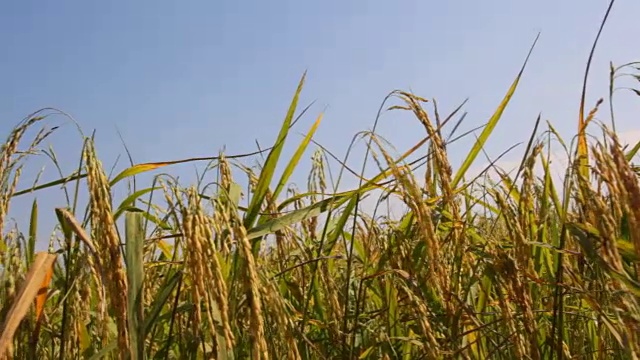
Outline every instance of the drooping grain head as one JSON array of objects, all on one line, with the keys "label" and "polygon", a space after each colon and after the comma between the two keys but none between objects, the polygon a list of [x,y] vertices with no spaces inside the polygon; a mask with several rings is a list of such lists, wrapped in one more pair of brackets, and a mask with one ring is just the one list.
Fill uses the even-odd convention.
[{"label": "drooping grain head", "polygon": [[110,302],[113,308],[117,326],[119,354],[121,358],[126,358],[130,355],[127,312],[127,280],[120,248],[119,236],[116,230],[112,210],[110,186],[101,164],[96,155],[93,142],[86,141],[85,156],[88,186],[90,198],[90,213],[92,237],[95,241],[95,247],[105,269],[106,288],[108,289]]},{"label": "drooping grain head", "polygon": [[187,193],[189,206],[182,208],[183,226],[183,231],[185,242],[185,266],[186,274],[194,284],[192,288],[192,301],[196,304],[195,315],[193,326],[194,336],[201,336],[202,332],[200,327],[203,322],[202,309],[204,307],[206,318],[206,323],[211,334],[221,333],[226,344],[218,344],[214,337],[214,342],[217,347],[225,346],[227,352],[233,348],[235,339],[230,324],[228,299],[229,295],[225,278],[222,273],[222,268],[218,257],[221,251],[215,246],[212,229],[216,228],[214,220],[205,214],[200,203],[198,193],[195,188],[190,188]]},{"label": "drooping grain head", "polygon": [[250,329],[252,341],[252,351],[254,360],[268,359],[268,349],[265,337],[265,331],[261,297],[260,292],[261,283],[255,259],[253,255],[251,245],[247,236],[246,230],[241,224],[240,219],[236,219],[233,231],[239,245],[239,250],[244,258],[246,265],[246,273],[243,275],[250,299]]}]

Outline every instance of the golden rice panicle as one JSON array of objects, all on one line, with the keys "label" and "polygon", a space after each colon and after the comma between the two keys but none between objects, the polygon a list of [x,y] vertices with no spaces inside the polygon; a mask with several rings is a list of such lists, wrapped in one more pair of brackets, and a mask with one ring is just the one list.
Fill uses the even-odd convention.
[{"label": "golden rice panicle", "polygon": [[423,337],[427,340],[427,344],[422,344],[423,350],[428,359],[437,359],[441,358],[441,352],[440,345],[437,340],[436,335],[429,320],[430,316],[426,303],[410,289],[405,284],[401,284],[398,288],[404,291],[410,301],[413,305],[413,308],[416,312],[416,321],[417,321]]},{"label": "golden rice panicle", "polygon": [[[183,210],[185,242],[188,249],[185,254],[192,278],[198,289],[196,294],[198,301],[202,298],[206,299],[205,306],[209,328],[213,333],[217,333],[216,326],[220,329],[224,336],[226,348],[231,349],[234,345],[235,339],[231,327],[229,318],[228,289],[222,271],[222,267],[218,258],[219,252],[213,240],[213,220],[205,214],[199,201],[199,196],[195,188],[191,188],[188,193],[189,199],[189,205],[188,209]],[[216,321],[213,315],[214,312],[220,314],[220,322]],[[217,311],[211,308],[212,300],[216,303],[212,306],[217,306]],[[211,295],[214,299],[207,299]]]},{"label": "golden rice panicle", "polygon": [[14,176],[13,180],[10,180],[11,169],[15,166],[15,160],[13,157],[17,150],[18,144],[26,129],[26,126],[19,126],[13,130],[8,139],[0,148],[0,237],[4,232],[4,228],[5,218],[9,210],[9,207],[11,196],[15,190],[16,183],[19,176],[19,172]]},{"label": "golden rice panicle", "polygon": [[[0,238],[4,232],[4,224],[5,218],[9,211],[10,204],[10,200],[17,186],[17,184],[21,174],[21,168],[17,168],[15,171],[14,176],[10,184],[8,184],[1,180],[5,179],[0,179]],[[0,169],[0,176],[4,177],[9,178],[9,174],[3,174]]]},{"label": "golden rice panicle", "polygon": [[[18,146],[28,128],[37,122],[42,120],[45,117],[31,116],[30,118],[14,128],[6,140],[0,147],[0,237],[4,232],[5,218],[9,211],[10,201],[16,189],[16,186],[21,173],[21,166],[18,165],[22,159],[33,152],[36,146],[42,142],[46,137],[52,133],[52,130],[46,132],[42,128],[37,134],[25,151],[18,152]],[[14,172],[13,179],[11,179],[12,170]]]},{"label": "golden rice panicle", "polygon": [[[421,190],[416,181],[414,175],[407,166],[397,167],[394,161],[381,145],[375,136],[373,138],[378,145],[385,160],[390,168],[392,174],[396,180],[400,192],[406,205],[412,210],[416,218],[415,223],[419,230],[420,238],[425,242],[428,259],[426,273],[429,281],[436,290],[437,296],[442,296],[448,292],[450,282],[449,277],[446,273],[446,264],[448,260],[442,253],[440,239],[437,234],[435,225],[432,219],[432,211],[426,203],[422,199]],[[452,302],[446,301],[445,306],[452,305]]]},{"label": "golden rice panicle", "polygon": [[[81,348],[82,350],[82,333],[91,329],[86,329],[87,325],[91,322],[91,312],[90,306],[92,302],[91,287],[91,273],[85,261],[92,256],[78,256],[73,261],[78,263],[74,267],[78,268],[77,285],[72,288],[69,297],[69,304],[68,308],[71,324],[69,331],[65,331],[67,344],[65,347],[69,353],[69,358],[78,358],[82,357]],[[102,327],[102,329],[98,328],[99,331],[107,328],[104,315],[98,321],[98,327]],[[99,336],[93,337],[102,340],[101,345],[106,347],[108,339],[103,339],[104,334],[91,334]]]},{"label": "golden rice panicle", "polygon": [[233,181],[231,167],[227,158],[223,154],[219,154],[220,158],[218,163],[219,175],[219,192],[221,192],[225,201],[219,201],[216,203],[217,207],[215,209],[216,212],[223,212],[229,214],[233,212],[238,210],[234,208],[234,204],[231,203],[230,198]]},{"label": "golden rice panicle", "polygon": [[[219,199],[215,201],[215,210],[213,214],[212,225],[215,231],[216,240],[215,244],[220,252],[224,254],[229,254],[233,245],[233,238],[228,230],[232,228],[231,221],[230,219],[235,217],[238,209],[229,201],[221,201]],[[220,185],[221,191],[225,193],[225,195],[229,194],[233,180],[230,164],[227,159],[222,155],[220,155],[219,166],[218,165],[220,176]]]},{"label": "golden rice panicle", "polygon": [[317,199],[317,193],[323,194],[327,191],[326,172],[324,158],[323,158],[321,150],[316,150],[313,154],[311,158],[312,162],[312,167],[309,175],[308,182],[308,187],[309,191],[313,193],[310,197],[314,203]]},{"label": "golden rice panicle", "polygon": [[599,147],[593,147],[592,151],[592,155],[594,159],[594,171],[598,181],[607,185],[608,194],[604,195],[601,188],[594,189],[593,185],[586,179],[582,176],[578,176],[580,194],[582,207],[586,217],[589,222],[599,230],[601,244],[599,251],[602,257],[611,267],[617,271],[622,271],[623,267],[623,260],[616,246],[619,229],[620,220],[622,217],[622,199],[619,198],[620,193],[619,182],[616,177],[615,166],[610,155]]},{"label": "golden rice panicle", "polygon": [[[452,214],[454,221],[460,221],[459,206],[455,197],[454,190],[451,186],[453,171],[447,155],[445,140],[443,140],[439,129],[435,128],[428,114],[420,104],[427,102],[427,100],[408,93],[402,92],[402,96],[409,108],[424,127],[431,142],[429,157],[431,155],[433,164],[430,170],[437,170],[440,189],[444,204],[449,207],[448,211]],[[454,225],[452,233],[452,239],[458,251],[461,249],[459,242],[462,238],[460,228]],[[429,183],[430,179],[425,179],[425,187]]]},{"label": "golden rice panicle", "polygon": [[84,302],[84,306],[90,306],[93,294],[92,289],[92,284],[95,288],[95,305],[97,308],[92,311],[96,326],[91,328],[91,334],[96,338],[100,339],[99,341],[102,346],[106,346],[110,340],[110,332],[108,319],[106,285],[103,281],[105,275],[104,268],[104,262],[93,254],[84,257],[88,273],[85,279],[81,282],[80,295]]},{"label": "golden rice panicle", "polygon": [[[449,161],[445,142],[442,137],[440,130],[435,127],[429,116],[422,106],[427,100],[409,93],[401,92],[401,97],[425,129],[430,140],[429,155],[431,165],[425,173],[425,188],[428,192],[430,197],[441,196],[443,208],[451,214],[452,227],[448,236],[443,237],[442,246],[452,246],[452,248],[444,253],[451,253],[449,261],[439,257],[444,262],[448,261],[448,265],[442,267],[441,281],[443,286],[445,304],[449,307],[452,303],[451,296],[460,291],[461,283],[457,277],[463,273],[463,268],[469,264],[464,259],[471,254],[464,251],[464,242],[463,227],[465,222],[461,219],[460,210],[460,205],[452,187],[452,177],[453,171]],[[436,181],[441,194],[433,194],[429,193],[429,187]],[[437,173],[437,178],[429,179],[432,173]],[[459,274],[455,278],[453,274]]]},{"label": "golden rice panicle", "polygon": [[[285,349],[286,357],[289,360],[293,360],[302,359],[299,352],[297,340],[295,336],[296,331],[291,312],[287,310],[287,304],[278,290],[274,282],[270,281],[261,288],[263,298],[265,303],[270,305],[267,312],[272,320],[271,332],[274,337],[271,343],[280,343],[281,347]],[[282,359],[282,354],[278,353],[278,357]],[[272,348],[272,353],[276,350]]]},{"label": "golden rice panicle", "polygon": [[96,156],[93,141],[89,140],[86,142],[85,155],[88,186],[90,198],[90,213],[92,237],[95,241],[96,248],[98,255],[102,259],[102,264],[105,270],[106,287],[109,292],[108,296],[114,312],[118,335],[118,345],[120,358],[128,358],[130,354],[130,348],[128,332],[127,305],[127,281],[120,249],[120,241],[115,226],[112,210],[110,187],[101,163]]},{"label": "golden rice panicle", "polygon": [[499,306],[509,334],[512,334],[511,340],[517,359],[523,359],[527,358],[526,353],[525,342],[521,333],[518,329],[515,312],[511,305],[511,288],[509,284],[511,279],[518,276],[514,259],[504,252],[500,250],[495,257],[494,267],[497,274],[500,274],[495,290],[497,295]]},{"label": "golden rice panicle", "polygon": [[320,280],[322,281],[326,294],[327,301],[329,305],[329,311],[333,320],[333,322],[329,325],[337,336],[340,331],[340,320],[344,318],[344,308],[340,303],[339,298],[340,290],[335,278],[332,274],[329,268],[329,262],[335,261],[330,259],[331,260],[321,262],[318,267],[318,271],[320,272]]},{"label": "golden rice panicle", "polygon": [[[325,194],[327,190],[327,186],[324,160],[322,156],[322,152],[319,150],[314,152],[311,159],[312,161],[312,167],[309,174],[307,187],[310,194],[309,200],[312,204],[318,202],[318,197],[322,197],[322,194]],[[316,231],[318,224],[318,216],[313,216],[306,220],[305,224],[308,235],[313,242],[318,239]]]},{"label": "golden rice panicle", "polygon": [[[201,327],[205,319],[209,334],[217,334],[216,327],[221,328],[227,350],[231,349],[235,341],[229,318],[228,289],[222,273],[222,268],[218,259],[219,252],[214,242],[213,231],[216,227],[215,221],[205,214],[200,203],[200,197],[196,188],[191,187],[187,191],[188,205],[182,207],[182,224],[184,239],[184,250],[185,272],[193,284],[191,288],[192,303],[196,304],[191,330],[195,337],[204,336]],[[214,335],[213,342],[215,349],[222,345],[217,343],[217,339]],[[221,314],[218,322],[213,313]],[[205,312],[204,317],[202,311],[203,307]]]},{"label": "golden rice panicle", "polygon": [[[4,299],[6,299],[6,303],[11,303],[16,295],[17,287],[25,273],[24,264],[22,260],[22,252],[20,248],[20,243],[18,237],[18,233],[17,229],[12,229],[4,238],[6,249],[2,254],[2,265],[3,271],[0,273],[3,278],[3,285]],[[8,311],[8,307],[3,310]]]},{"label": "golden rice panicle", "polygon": [[634,245],[636,256],[640,257],[640,182],[638,176],[634,171],[622,150],[616,135],[612,133],[613,143],[610,150],[613,157],[613,161],[620,183],[620,191],[624,199],[621,203],[627,216],[629,229],[631,229],[630,233],[631,241]]},{"label": "golden rice panicle", "polygon": [[[528,234],[524,231],[531,225],[527,219],[523,219],[519,214],[525,210],[521,204],[527,202],[525,194],[521,199],[519,208],[512,206],[511,202],[507,201],[501,193],[495,192],[494,196],[499,209],[503,215],[502,219],[507,225],[506,231],[509,238],[513,239],[513,246],[514,250],[507,252],[499,250],[499,260],[496,265],[500,271],[498,272],[503,279],[503,287],[509,295],[509,299],[515,302],[522,312],[522,323],[530,346],[529,353],[533,359],[538,359],[540,355],[537,348],[536,320],[533,311],[533,300],[528,286],[522,282],[533,268],[530,262],[530,250],[528,244]],[[511,314],[512,309],[503,309],[504,316],[508,318]],[[526,188],[528,180],[524,178],[523,185],[523,192],[527,192]],[[524,345],[516,343],[518,351],[524,351]],[[509,301],[505,300],[502,305],[509,306]],[[515,258],[510,257],[511,252],[515,254]],[[515,318],[513,318],[514,324],[508,324],[515,326]],[[537,155],[534,150],[532,157]]]},{"label": "golden rice panicle", "polygon": [[[204,253],[198,231],[198,217],[190,206],[189,208],[183,206],[182,213],[183,220],[182,225],[182,230],[184,238],[184,253],[185,275],[192,280],[191,293],[192,301],[195,305],[193,322],[191,327],[192,335],[197,338],[201,333],[200,327],[203,320],[201,303],[206,297],[206,275]],[[189,196],[190,204],[192,201],[191,196]]]},{"label": "golden rice panicle", "polygon": [[220,153],[219,156],[218,166],[220,175],[220,187],[225,190],[228,191],[233,180],[233,178],[230,163],[229,165],[228,159],[223,155],[225,154]]},{"label": "golden rice panicle", "polygon": [[533,147],[531,154],[527,158],[524,165],[522,179],[522,184],[521,188],[517,214],[517,220],[519,224],[519,236],[513,237],[516,242],[515,250],[519,268],[524,272],[533,271],[533,263],[531,262],[532,248],[528,241],[534,241],[537,235],[533,231],[537,227],[534,220],[536,216],[535,211],[535,173],[534,173],[536,161],[543,148],[543,144],[538,144]]},{"label": "golden rice panicle", "polygon": [[[229,293],[225,279],[222,271],[222,267],[218,259],[219,252],[215,248],[211,255],[210,272],[213,280],[214,290],[213,295],[219,307],[220,318],[222,330],[226,343],[227,349],[232,349],[235,342],[235,337],[231,328],[231,323],[229,313],[230,312],[228,299]],[[206,227],[206,232],[210,232],[211,226]],[[206,234],[208,235],[207,239],[211,239],[211,234]]]},{"label": "golden rice panicle", "polygon": [[254,360],[269,359],[267,344],[265,337],[265,330],[260,291],[261,284],[255,259],[252,252],[252,248],[245,229],[239,218],[234,220],[234,226],[233,231],[238,243],[240,251],[245,260],[247,273],[245,278],[248,283],[246,284],[249,291],[250,317],[250,327],[252,346],[252,354]]},{"label": "golden rice panicle", "polygon": [[319,150],[312,154],[311,159],[311,169],[308,176],[307,181],[307,187],[310,193],[309,200],[313,203],[317,202],[319,197],[326,192],[327,188],[325,168],[324,160],[322,156],[322,152]]},{"label": "golden rice panicle", "polygon": [[439,130],[434,127],[427,113],[420,104],[428,101],[411,94],[402,92],[402,95],[405,102],[425,129],[431,141],[431,147],[434,164],[438,171],[439,175],[441,189],[446,202],[453,200],[453,192],[451,188],[451,177],[453,172],[447,156],[445,143],[440,134]]},{"label": "golden rice panicle", "polygon": [[[623,261],[620,256],[616,244],[620,235],[623,216],[627,218],[630,239],[636,254],[638,254],[638,205],[640,205],[640,186],[637,176],[633,171],[623,152],[616,135],[609,132],[612,142],[607,150],[593,150],[598,173],[607,185],[607,195],[600,195],[599,202],[598,215],[606,220],[601,222],[603,228],[599,229],[605,240],[605,250],[608,257],[602,256],[619,272],[625,272],[622,266]],[[619,330],[622,336],[622,342],[636,358],[640,352],[640,317],[640,306],[637,298],[625,289],[627,286],[618,281],[614,281],[607,287],[619,293],[615,301],[615,311],[618,318]],[[608,230],[612,232],[606,235],[602,233]],[[621,293],[617,290],[626,290]],[[603,213],[608,209],[608,213]]]},{"label": "golden rice panicle", "polygon": [[232,228],[232,227],[229,221],[229,215],[226,211],[226,207],[220,203],[219,199],[216,203],[218,205],[215,212],[213,214],[212,225],[215,235],[216,240],[215,242],[219,252],[223,254],[227,254],[231,253],[231,249],[234,244],[233,242],[233,238],[227,230]]}]

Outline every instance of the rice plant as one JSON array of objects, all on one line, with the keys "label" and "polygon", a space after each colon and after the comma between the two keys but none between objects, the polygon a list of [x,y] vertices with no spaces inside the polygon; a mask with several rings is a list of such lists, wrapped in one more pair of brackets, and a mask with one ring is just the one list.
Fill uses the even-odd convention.
[{"label": "rice plant", "polygon": [[[632,163],[640,144],[622,145],[615,130],[594,122],[602,101],[586,112],[583,95],[575,145],[562,138],[551,124],[537,121],[515,173],[499,168],[494,160],[480,175],[470,173],[525,73],[524,64],[459,168],[452,167],[448,150],[461,135],[454,137],[462,118],[459,107],[443,118],[434,102],[404,91],[393,91],[385,100],[385,109],[411,112],[424,129],[424,139],[399,155],[375,130],[361,135],[368,147],[365,161],[378,167],[377,175],[366,179],[363,170],[347,168],[346,163],[312,140],[323,117],[318,116],[290,159],[282,159],[283,147],[292,141],[289,129],[307,110],[297,111],[305,77],[300,81],[273,146],[260,152],[268,155],[259,168],[246,167],[239,156],[225,155],[154,163],[134,164],[109,179],[92,137],[85,137],[77,172],[29,189],[16,190],[23,164],[54,131],[43,128],[22,152],[17,150],[27,129],[47,121],[44,111],[30,115],[9,134],[0,152],[0,191],[1,327],[0,354],[8,358],[23,359],[486,359],[638,359],[640,355],[640,170]],[[27,193],[56,191],[59,187],[69,195],[67,204],[60,204],[53,215],[41,213],[35,200],[27,229],[9,228],[5,217],[13,199]],[[147,187],[132,186],[124,199],[115,199],[114,190],[142,174],[180,162],[208,162],[197,184],[182,184],[169,173],[158,173]],[[48,252],[34,251],[40,216],[55,216],[59,226],[53,231]],[[570,162],[562,183],[554,179],[550,164],[552,143],[561,144]],[[290,185],[291,176],[310,149],[312,165],[305,190]],[[340,192],[342,179],[349,174],[360,179],[359,187]],[[639,69],[635,62],[611,69],[612,88],[618,74]],[[404,211],[398,218],[384,214],[384,204],[392,201]],[[363,208],[364,197],[379,195],[375,209]],[[588,144],[587,126],[603,134]],[[331,171],[331,158],[339,164],[337,178]],[[85,209],[78,203],[83,190],[88,200]]]}]

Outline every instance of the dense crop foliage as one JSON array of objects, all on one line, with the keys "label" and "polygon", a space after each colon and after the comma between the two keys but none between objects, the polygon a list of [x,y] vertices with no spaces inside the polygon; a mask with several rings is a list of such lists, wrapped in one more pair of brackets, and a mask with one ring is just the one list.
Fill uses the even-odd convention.
[{"label": "dense crop foliage", "polygon": [[[139,175],[174,163],[135,164],[109,180],[90,137],[85,139],[79,171],[59,181],[20,191],[15,190],[22,164],[52,132],[40,131],[26,151],[17,151],[26,130],[46,120],[37,112],[10,133],[0,153],[0,231],[2,350],[18,359],[126,358],[137,359],[283,359],[453,359],[544,359],[565,357],[583,359],[637,359],[640,355],[640,182],[633,161],[640,144],[622,145],[614,131],[592,124],[600,102],[589,112],[581,111],[576,146],[567,144],[550,124],[536,123],[519,167],[512,174],[490,165],[494,178],[469,173],[516,90],[523,68],[459,167],[452,167],[447,151],[453,137],[442,135],[458,127],[459,109],[445,118],[429,108],[433,103],[412,94],[396,91],[388,99],[394,111],[410,111],[424,128],[425,139],[395,158],[377,134],[367,133],[367,159],[379,168],[379,175],[363,179],[356,189],[340,192],[336,190],[343,171],[359,172],[342,166],[337,181],[329,181],[326,150],[315,150],[305,192],[286,186],[311,144],[322,117],[318,117],[289,160],[281,155],[297,112],[304,77],[297,89],[278,136],[259,170],[245,167],[231,157],[212,157],[203,181],[187,187],[166,174],[157,175],[148,187],[132,187],[126,198],[114,201],[113,190]],[[61,204],[55,214],[40,213],[35,201],[28,229],[7,229],[5,219],[12,198],[30,191],[46,193],[62,186],[69,195],[69,204]],[[402,205],[403,215],[396,219],[362,207],[362,197],[375,192]],[[47,254],[34,251],[40,216],[55,216],[59,224]],[[551,174],[549,152],[552,141],[563,145],[571,163],[561,184]],[[89,201],[86,210],[76,204],[80,188],[86,188]],[[612,83],[617,74],[634,71],[636,64],[612,68]],[[604,130],[592,143],[586,142],[588,128]],[[247,175],[241,182],[232,175],[234,167]]]}]

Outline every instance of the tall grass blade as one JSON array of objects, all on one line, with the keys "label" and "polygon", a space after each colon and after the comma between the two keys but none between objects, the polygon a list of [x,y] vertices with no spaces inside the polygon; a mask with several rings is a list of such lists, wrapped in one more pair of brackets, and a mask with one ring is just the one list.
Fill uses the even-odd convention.
[{"label": "tall grass blade", "polygon": [[636,155],[640,149],[640,141],[638,142],[637,142],[633,148],[628,151],[625,155],[625,157],[627,161],[631,161]]},{"label": "tall grass blade", "polygon": [[35,301],[35,319],[36,323],[30,341],[30,345],[31,357],[35,358],[36,354],[36,350],[38,342],[44,316],[45,304],[48,297],[48,291],[49,285],[53,276],[55,264],[51,265],[45,275],[38,292]]},{"label": "tall grass blade", "polygon": [[322,113],[316,120],[290,160],[273,192],[273,200],[278,199],[277,198],[295,169],[303,155],[321,122],[322,118]]},{"label": "tall grass blade", "polygon": [[116,341],[113,341],[89,358],[89,360],[100,360],[106,358],[107,358],[108,353],[109,354],[118,348],[117,343]]},{"label": "tall grass blade", "polygon": [[247,235],[248,239],[255,239],[282,229],[286,227],[299,222],[319,215],[324,212],[328,211],[333,206],[338,206],[345,202],[349,197],[346,195],[338,195],[323,200],[304,208],[290,212],[278,218],[267,221],[249,230]]},{"label": "tall grass blade", "polygon": [[114,177],[110,182],[110,186],[112,186],[126,178],[130,177],[146,172],[154,170],[171,165],[176,164],[181,162],[179,161],[171,161],[169,162],[163,162],[147,163],[135,165],[124,170]]},{"label": "tall grass blade", "polygon": [[244,218],[244,225],[247,229],[253,227],[268,191],[286,139],[289,132],[290,125],[294,117],[299,97],[303,86],[306,75],[306,71],[300,81],[293,98],[286,116],[283,122],[275,144],[269,153],[259,177],[255,190],[246,214]]},{"label": "tall grass blade", "polygon": [[145,337],[149,335],[152,328],[155,325],[158,318],[169,297],[172,293],[178,284],[181,279],[182,275],[182,271],[177,271],[164,283],[159,294],[154,298],[154,300],[150,306],[150,310],[145,317],[143,326]]},{"label": "tall grass blade", "polygon": [[17,191],[13,193],[12,197],[16,197],[22,195],[34,192],[35,191],[53,187],[59,185],[63,185],[71,181],[83,179],[88,175],[82,174],[80,175],[72,175],[50,182],[37,186],[27,189]]},{"label": "tall grass blade", "polygon": [[530,49],[528,54],[517,76],[498,107],[479,136],[457,172],[452,182],[452,187],[456,187],[463,178],[465,174],[475,159],[483,148],[489,137],[502,116],[516,89],[523,74],[528,61],[531,54],[540,35],[538,35]]},{"label": "tall grass blade", "polygon": [[144,232],[141,213],[135,213],[127,212],[125,215],[126,266],[127,280],[129,285],[128,290],[128,302],[127,306],[129,325],[130,342],[132,349],[132,360],[142,360],[144,357],[144,330],[142,326],[143,320],[143,304],[142,299],[144,279]]},{"label": "tall grass blade", "polygon": [[38,221],[38,205],[37,198],[33,200],[30,216],[29,230],[29,234],[27,250],[27,263],[30,265],[33,261],[35,250],[35,245],[37,237]]},{"label": "tall grass blade", "polygon": [[130,195],[121,202],[114,214],[114,220],[117,220],[121,216],[123,212],[132,207],[135,201],[140,197],[152,191],[160,189],[159,187],[152,187],[140,190],[139,190]]},{"label": "tall grass blade", "polygon": [[607,20],[615,0],[611,0],[594,41],[588,58],[584,74],[579,110],[578,129],[577,161],[579,162],[579,172],[583,177],[588,178],[589,172],[589,166],[587,142],[586,129],[588,124],[588,120],[585,116],[585,109],[587,85],[588,76],[597,45],[599,39]]}]

